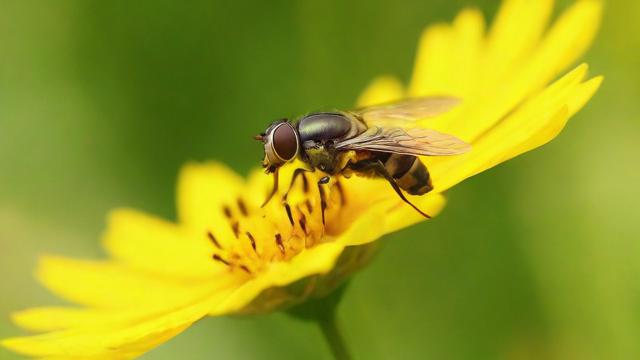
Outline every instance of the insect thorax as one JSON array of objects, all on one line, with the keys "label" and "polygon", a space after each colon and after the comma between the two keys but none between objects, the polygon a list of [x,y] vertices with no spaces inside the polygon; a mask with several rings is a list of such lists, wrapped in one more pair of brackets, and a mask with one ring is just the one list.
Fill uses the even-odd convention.
[{"label": "insect thorax", "polygon": [[344,166],[344,160],[345,152],[336,150],[333,145],[340,141],[354,137],[366,130],[364,123],[351,114],[346,112],[326,112],[311,114],[303,117],[298,121],[297,125],[300,138],[304,152],[303,159],[313,167],[330,174],[334,174],[342,170]]},{"label": "insect thorax", "polygon": [[318,143],[325,143],[331,140],[335,141],[347,139],[355,136],[366,130],[364,123],[358,119],[353,114],[346,112],[321,112],[307,115],[303,117],[297,122],[297,126],[301,141],[303,143],[310,141]]}]

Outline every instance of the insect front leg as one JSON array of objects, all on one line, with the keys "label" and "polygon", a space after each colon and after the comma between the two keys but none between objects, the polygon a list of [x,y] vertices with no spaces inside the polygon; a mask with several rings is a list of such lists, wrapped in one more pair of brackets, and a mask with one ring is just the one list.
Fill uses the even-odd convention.
[{"label": "insect front leg", "polygon": [[288,197],[289,193],[293,187],[298,177],[302,177],[303,185],[303,191],[308,194],[309,189],[309,185],[307,177],[305,175],[306,172],[315,172],[315,169],[311,170],[310,170],[303,168],[299,168],[294,171],[294,172],[288,189],[282,198],[283,202],[286,202]]},{"label": "insect front leg", "polygon": [[301,176],[303,180],[303,191],[307,194],[309,190],[309,186],[307,177],[305,175],[306,172],[315,172],[316,169],[310,170],[303,168],[299,168],[294,171],[289,187],[286,192],[282,198],[282,202],[284,206],[287,216],[292,226],[294,225],[294,222],[292,214],[291,208],[287,200],[289,193],[293,187],[297,178]]},{"label": "insect front leg", "polygon": [[278,191],[279,179],[279,169],[276,168],[273,172],[273,185],[272,190],[265,200],[261,206],[261,208],[264,208]]},{"label": "insect front leg", "polygon": [[325,224],[325,211],[327,206],[326,193],[323,185],[327,185],[330,181],[330,177],[328,176],[324,176],[319,180],[317,184],[320,196],[321,206],[322,222],[324,226]]}]

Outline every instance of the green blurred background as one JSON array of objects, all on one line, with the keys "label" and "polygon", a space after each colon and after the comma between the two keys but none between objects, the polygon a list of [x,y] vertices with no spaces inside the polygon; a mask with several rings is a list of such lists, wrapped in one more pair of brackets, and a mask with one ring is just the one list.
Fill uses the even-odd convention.
[{"label": "green blurred background", "polygon": [[[174,218],[174,184],[179,166],[189,160],[220,159],[244,174],[260,160],[263,150],[250,138],[273,119],[325,107],[349,107],[369,81],[383,72],[409,78],[418,36],[424,26],[435,21],[448,21],[465,5],[476,5],[492,18],[499,3],[492,1],[384,1],[380,0],[254,1],[68,1],[0,0],[0,337],[20,333],[8,320],[8,312],[30,306],[61,303],[33,281],[32,274],[38,253],[55,253],[86,257],[102,257],[98,242],[108,209],[126,205]],[[449,208],[435,220],[389,236],[378,259],[354,279],[339,310],[345,335],[357,359],[640,359],[640,147],[640,52],[640,3],[632,0],[607,2],[603,28],[587,57],[592,73],[607,76],[603,88],[557,140],[547,146],[465,182],[451,191]],[[259,317],[206,319],[170,342],[144,356],[149,359],[270,358],[330,358],[318,327],[278,314]],[[0,349],[1,359],[14,359],[14,355]]]}]

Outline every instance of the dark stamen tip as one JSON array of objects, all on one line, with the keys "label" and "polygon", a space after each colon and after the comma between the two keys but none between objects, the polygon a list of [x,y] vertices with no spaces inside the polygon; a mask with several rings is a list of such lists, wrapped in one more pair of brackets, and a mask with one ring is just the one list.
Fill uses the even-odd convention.
[{"label": "dark stamen tip", "polygon": [[239,231],[240,231],[239,227],[239,223],[236,221],[231,224],[232,230],[237,240],[239,237]]},{"label": "dark stamen tip", "polygon": [[238,267],[247,273],[250,274],[252,274],[252,273],[249,268],[245,265],[241,265]]},{"label": "dark stamen tip", "polygon": [[285,248],[283,243],[281,234],[277,233],[275,235],[275,240],[278,247],[280,251],[284,256],[285,253]]},{"label": "dark stamen tip", "polygon": [[304,232],[305,234],[307,233],[307,229],[306,226],[307,222],[306,218],[304,214],[301,214],[300,218],[299,219],[299,224],[301,228]]},{"label": "dark stamen tip", "polygon": [[287,203],[284,204],[284,205],[289,221],[292,226],[294,225],[294,222],[290,205]]},{"label": "dark stamen tip", "polygon": [[215,237],[211,231],[209,231],[208,230],[207,235],[209,239],[218,249],[222,250],[222,247]]},{"label": "dark stamen tip", "polygon": [[224,259],[219,255],[217,254],[213,254],[212,258],[217,261],[222,263],[228,266],[230,265],[230,263]]},{"label": "dark stamen tip", "polygon": [[229,219],[231,219],[233,216],[232,211],[230,207],[225,205],[223,208],[224,215]]},{"label": "dark stamen tip", "polygon": [[246,234],[249,239],[251,243],[251,245],[255,253],[256,252],[257,254],[255,238],[253,236],[250,232],[246,232]]},{"label": "dark stamen tip", "polygon": [[243,200],[242,198],[238,198],[237,201],[237,205],[242,215],[246,217],[247,215],[248,217],[248,210],[246,204]]}]

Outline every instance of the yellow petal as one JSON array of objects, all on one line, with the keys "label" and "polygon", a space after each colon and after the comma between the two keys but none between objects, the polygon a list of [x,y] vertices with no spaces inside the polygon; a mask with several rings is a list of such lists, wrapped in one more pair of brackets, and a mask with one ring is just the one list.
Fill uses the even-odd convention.
[{"label": "yellow petal", "polygon": [[[218,232],[227,231],[226,235],[230,235],[227,222],[225,220],[224,208],[228,207],[233,211],[244,184],[244,179],[223,164],[215,162],[210,162],[205,164],[187,164],[181,170],[178,182],[177,198],[179,222],[198,234],[211,230]],[[220,236],[226,238],[228,236]]]},{"label": "yellow petal", "polygon": [[[408,205],[395,198],[392,198],[374,205],[353,223],[351,227],[337,238],[326,239],[331,242],[321,244],[303,251],[287,262],[272,263],[266,272],[242,285],[225,301],[217,308],[212,311],[210,315],[217,315],[241,311],[264,291],[273,287],[280,287],[289,285],[307,277],[318,274],[326,274],[333,268],[336,261],[346,246],[361,245],[378,239],[382,236],[425,219]],[[416,197],[412,199],[417,206],[435,216],[443,208],[445,200],[441,194],[433,194],[426,196]]]},{"label": "yellow petal", "polygon": [[[349,246],[362,245],[379,239],[383,236],[425,220],[423,216],[407,204],[398,199],[391,198],[394,200],[373,205],[356,220],[337,240]],[[435,193],[421,196],[409,196],[410,201],[423,211],[433,217],[439,214],[444,207],[446,201],[443,195]],[[398,196],[394,194],[390,196]]]},{"label": "yellow petal", "polygon": [[262,291],[272,287],[285,286],[290,284],[296,281],[315,274],[324,274],[330,271],[333,267],[337,259],[343,250],[345,245],[339,242],[331,242],[318,245],[314,247],[304,250],[294,257],[288,262],[280,262],[272,263],[268,269],[257,277],[247,282],[236,290],[222,303],[209,313],[212,315],[217,315],[238,312],[259,295]]},{"label": "yellow petal", "polygon": [[473,9],[466,9],[459,14],[454,21],[453,26],[453,41],[451,45],[452,50],[450,62],[453,69],[448,75],[447,88],[437,89],[433,93],[445,93],[454,95],[464,99],[477,95],[478,88],[480,87],[478,83],[482,64],[481,60],[485,52],[484,46],[486,41],[484,38],[485,27],[484,18],[479,10]]},{"label": "yellow petal", "polygon": [[[575,61],[590,44],[598,28],[601,15],[601,1],[585,0],[576,3],[560,17],[535,48],[527,50],[530,43],[515,37],[522,35],[530,39],[537,39],[540,34],[540,24],[545,23],[548,16],[549,1],[533,1],[513,0],[505,4],[501,11],[502,14],[514,13],[514,19],[507,17],[493,26],[488,42],[493,45],[485,46],[486,59],[478,61],[479,69],[484,69],[485,73],[476,81],[469,82],[463,100],[463,104],[457,113],[433,119],[422,125],[455,135],[469,142],[474,141],[512,111],[527,98],[541,89],[568,65]],[[514,27],[518,27],[518,21],[522,21],[523,30],[508,31]],[[514,45],[513,49],[505,49],[512,41],[522,45]],[[502,77],[501,72],[513,68]],[[531,19],[537,19],[535,24]],[[504,47],[504,52],[498,51]]]},{"label": "yellow petal", "polygon": [[601,85],[604,80],[604,76],[597,76],[580,85],[568,102],[569,115],[572,116],[584,107],[587,103],[594,95]]},{"label": "yellow petal", "polygon": [[447,158],[427,158],[433,177],[435,186],[437,191],[443,191],[463,180],[533,148],[552,139],[565,124],[570,115],[569,106],[575,107],[583,103],[596,91],[598,82],[593,82],[583,86],[581,82],[587,72],[587,65],[582,65],[528,101],[515,112],[509,116],[484,136],[474,143],[472,151],[464,155]]},{"label": "yellow petal", "polygon": [[421,36],[414,66],[413,74],[409,88],[409,96],[414,97],[434,95],[454,95],[465,99],[474,93],[484,50],[484,19],[480,11],[473,9],[465,9],[457,16],[452,25],[439,24],[426,29]]},{"label": "yellow petal", "polygon": [[602,14],[602,2],[598,0],[579,0],[561,15],[548,32],[543,41],[533,55],[530,67],[530,72],[535,72],[535,85],[540,86],[545,84],[559,73],[576,62],[590,46],[600,26]]},{"label": "yellow petal", "polygon": [[147,316],[128,319],[105,326],[81,327],[34,336],[13,338],[2,340],[0,344],[14,351],[22,354],[36,357],[63,358],[94,358],[127,359],[133,358],[166,341],[181,332],[193,323],[206,315],[208,311],[216,306],[222,298],[228,296],[228,291],[212,293],[181,306],[170,309],[163,313]]},{"label": "yellow petal", "polygon": [[504,81],[504,76],[512,73],[512,69],[528,59],[532,50],[537,44],[546,26],[552,7],[553,1],[549,0],[532,1],[522,0],[509,0],[502,5],[487,40],[484,36],[484,18],[478,10],[468,9],[461,12],[454,21],[453,25],[439,24],[428,27],[423,33],[419,45],[409,92],[410,96],[447,95],[455,95],[465,99],[474,95],[482,94],[482,90],[492,89]]},{"label": "yellow petal", "polygon": [[547,126],[541,127],[536,132],[532,132],[529,138],[510,151],[509,158],[512,158],[525,152],[529,151],[545,144],[557,136],[562,130],[568,121],[576,112],[580,110],[595,93],[602,83],[602,77],[597,77],[578,85],[577,88],[573,90],[571,98],[568,99],[566,106],[566,117],[563,119],[559,119],[550,122]]},{"label": "yellow petal", "polygon": [[531,52],[535,48],[547,25],[553,6],[553,0],[506,0],[502,4],[491,29],[487,41],[486,57],[483,66],[485,80],[494,82],[503,81],[504,75],[512,73],[514,69],[520,66],[522,62],[528,60]]},{"label": "yellow petal", "polygon": [[125,318],[131,318],[133,314],[141,315],[146,309],[134,310],[124,310],[112,311],[82,308],[58,307],[40,307],[20,311],[12,314],[12,321],[17,325],[28,330],[38,332],[61,330],[72,328],[92,326],[103,326],[109,324],[120,322]]},{"label": "yellow petal", "polygon": [[110,214],[107,231],[103,239],[103,245],[111,256],[139,270],[167,275],[174,277],[210,277],[222,271],[226,270],[223,265],[211,260],[211,255],[215,250],[213,243],[208,239],[205,231],[197,236],[191,235],[182,228],[172,223],[132,210],[115,210]]},{"label": "yellow petal", "polygon": [[437,24],[427,28],[421,36],[418,53],[409,92],[413,96],[444,95],[454,95],[446,92],[450,90],[449,81],[451,76],[455,71],[451,62],[451,58],[452,48],[458,45],[453,43],[453,32],[452,27],[446,24]]},{"label": "yellow petal", "polygon": [[364,107],[374,105],[381,104],[398,100],[404,97],[404,88],[400,81],[394,77],[388,76],[383,76],[374,80],[365,90],[358,99],[357,104],[360,107]]},{"label": "yellow petal", "polygon": [[[183,278],[178,281],[156,275],[148,275],[111,262],[87,261],[48,256],[41,259],[36,275],[43,285],[59,296],[75,303],[100,308],[129,308],[143,305],[147,307],[164,307],[193,297],[208,288],[200,281],[189,282]],[[231,280],[220,277],[220,280]]]},{"label": "yellow petal", "polygon": [[[386,180],[354,176],[344,181],[346,189],[346,201],[347,207],[331,222],[326,225],[326,233],[332,237],[336,237],[347,246],[365,244],[380,238],[384,235],[426,219],[410,206],[402,201]],[[413,196],[405,194],[412,203],[431,216],[436,216],[444,205],[444,199],[441,195],[429,193],[421,196]]]}]

